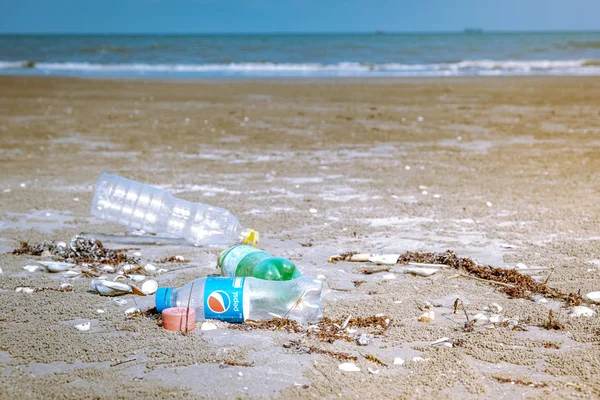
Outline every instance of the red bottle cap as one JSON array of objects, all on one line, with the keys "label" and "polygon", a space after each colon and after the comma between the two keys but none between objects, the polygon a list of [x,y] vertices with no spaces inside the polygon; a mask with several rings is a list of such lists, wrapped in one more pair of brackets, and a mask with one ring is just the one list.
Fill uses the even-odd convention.
[{"label": "red bottle cap", "polygon": [[168,308],[162,311],[162,324],[165,329],[172,331],[181,331],[186,332],[195,329],[195,311],[193,308],[181,307],[171,307],[173,308]]}]

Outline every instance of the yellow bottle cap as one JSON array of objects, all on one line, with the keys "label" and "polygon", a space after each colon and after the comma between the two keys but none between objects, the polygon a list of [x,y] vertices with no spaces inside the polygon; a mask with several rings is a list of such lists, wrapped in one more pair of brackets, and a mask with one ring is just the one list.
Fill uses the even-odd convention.
[{"label": "yellow bottle cap", "polygon": [[240,238],[243,244],[248,245],[255,247],[258,245],[259,239],[259,232],[255,230],[251,229],[245,229],[241,234]]}]

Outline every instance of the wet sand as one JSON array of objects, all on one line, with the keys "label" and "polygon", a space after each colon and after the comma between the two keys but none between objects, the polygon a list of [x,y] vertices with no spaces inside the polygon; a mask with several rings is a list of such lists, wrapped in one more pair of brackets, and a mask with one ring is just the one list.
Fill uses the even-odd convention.
[{"label": "wet sand", "polygon": [[[594,398],[600,396],[600,307],[592,317],[571,318],[561,302],[536,303],[528,299],[512,299],[486,283],[455,277],[457,271],[443,270],[429,278],[403,274],[397,266],[389,273],[362,275],[356,271],[363,264],[326,262],[331,255],[346,251],[385,253],[450,250],[484,264],[511,269],[516,264],[555,268],[548,284],[565,292],[600,291],[600,81],[596,78],[494,78],[339,81],[172,81],[115,80],[0,77],[0,268],[0,372],[0,398],[234,398],[477,398]],[[196,330],[187,336],[162,330],[152,318],[129,319],[122,311],[145,300],[130,294],[124,307],[89,291],[89,280],[21,269],[41,258],[8,254],[20,241],[67,240],[81,232],[122,233],[125,228],[93,218],[89,212],[95,181],[105,171],[165,188],[182,198],[229,208],[246,226],[260,230],[264,249],[294,260],[305,275],[325,275],[324,315],[334,318],[363,317],[384,313],[392,322],[387,332],[362,348],[351,342],[324,343],[309,337],[304,345],[354,355],[361,372],[340,372],[337,359],[322,354],[301,354],[282,345],[301,336],[287,332],[239,331],[219,322],[217,331]],[[161,285],[180,285],[194,278],[215,273],[217,249],[170,245],[141,247],[141,261],[170,271],[156,278]],[[461,298],[471,318],[493,302],[502,305],[501,316],[527,323],[527,331],[477,322],[474,332],[463,333],[465,314],[451,312],[455,298]],[[74,292],[14,293],[15,286],[56,287],[71,281]],[[544,330],[549,308],[564,329],[557,331]],[[417,322],[427,301],[437,317],[430,323]],[[191,260],[183,265],[156,262],[174,254]],[[456,341],[455,348],[429,345],[444,336]],[[92,320],[89,332],[76,331],[73,324]],[[546,280],[547,271],[527,272]],[[367,360],[370,353],[386,365]],[[404,365],[393,365],[394,358],[405,359]]]}]

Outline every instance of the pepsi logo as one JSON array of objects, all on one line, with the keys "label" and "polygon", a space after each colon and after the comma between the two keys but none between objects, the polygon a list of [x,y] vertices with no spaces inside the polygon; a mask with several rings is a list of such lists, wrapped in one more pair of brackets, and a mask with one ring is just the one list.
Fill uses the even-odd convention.
[{"label": "pepsi logo", "polygon": [[207,305],[210,310],[215,313],[220,314],[225,312],[229,309],[230,305],[230,299],[229,295],[225,292],[221,290],[216,290],[209,295],[207,301]]}]

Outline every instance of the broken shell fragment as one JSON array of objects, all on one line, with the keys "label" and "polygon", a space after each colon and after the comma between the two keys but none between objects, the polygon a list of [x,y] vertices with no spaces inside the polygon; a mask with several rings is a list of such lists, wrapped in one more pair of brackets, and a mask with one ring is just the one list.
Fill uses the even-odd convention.
[{"label": "broken shell fragment", "polygon": [[439,269],[431,268],[409,267],[411,268],[408,268],[404,269],[405,273],[409,273],[420,276],[425,277],[431,276],[439,271]]},{"label": "broken shell fragment", "polygon": [[102,271],[110,273],[114,273],[116,268],[110,265],[103,265],[101,269]]},{"label": "broken shell fragment", "polygon": [[600,303],[600,291],[595,291],[597,292],[591,292],[586,294],[586,297],[590,300],[597,303]]},{"label": "broken shell fragment", "polygon": [[15,292],[20,292],[28,294],[30,294],[34,293],[35,290],[33,288],[27,287],[17,287],[15,290]]},{"label": "broken shell fragment", "polygon": [[489,321],[492,323],[498,323],[503,321],[503,317],[499,315],[493,315],[489,317]]},{"label": "broken shell fragment", "polygon": [[358,367],[353,363],[347,362],[349,363],[343,363],[339,364],[338,368],[343,371],[348,372],[359,372],[361,371],[359,367]]},{"label": "broken shell fragment", "polygon": [[216,330],[217,328],[217,327],[214,323],[206,321],[202,323],[200,329],[204,331]]},{"label": "broken shell fragment", "polygon": [[140,311],[140,309],[133,307],[126,310],[125,310],[124,314],[127,315],[131,315]]},{"label": "broken shell fragment", "polygon": [[44,269],[43,267],[36,265],[27,265],[22,268],[25,269],[27,271],[32,273],[36,271]]},{"label": "broken shell fragment", "polygon": [[158,287],[158,283],[156,281],[152,280],[147,280],[149,281],[144,282],[142,286],[141,285],[141,290],[145,295],[149,295],[153,294],[157,291]]},{"label": "broken shell fragment", "polygon": [[41,261],[37,263],[41,265],[44,267],[50,272],[63,272],[68,270],[76,266],[75,264],[63,262],[47,261]]},{"label": "broken shell fragment", "polygon": [[80,324],[74,326],[75,329],[82,332],[89,331],[91,326],[91,322],[88,321],[88,322]]},{"label": "broken shell fragment", "polygon": [[492,303],[488,305],[488,309],[491,311],[495,313],[499,313],[504,309],[497,303]]},{"label": "broken shell fragment", "polygon": [[127,304],[127,301],[123,299],[113,299],[113,302],[119,306],[123,306]]},{"label": "broken shell fragment", "polygon": [[64,291],[71,291],[73,290],[73,286],[71,284],[67,283],[63,283],[60,285],[60,289]]},{"label": "broken shell fragment", "polygon": [[400,256],[400,254],[382,254],[378,255],[373,255],[369,257],[368,261],[376,264],[385,265],[395,265],[397,262]]},{"label": "broken shell fragment", "polygon": [[96,290],[99,294],[107,296],[114,296],[129,293],[133,291],[130,285],[123,283],[107,280],[93,279],[90,284],[91,288]]},{"label": "broken shell fragment", "polygon": [[68,277],[73,277],[77,276],[81,274],[81,272],[76,270],[68,270],[63,273],[63,276]]},{"label": "broken shell fragment", "polygon": [[435,319],[435,315],[434,311],[427,311],[418,318],[418,321],[421,322],[430,322],[434,320]]},{"label": "broken shell fragment", "polygon": [[387,280],[391,280],[396,279],[396,275],[392,273],[389,273],[384,275],[383,274],[382,279]]},{"label": "broken shell fragment", "polygon": [[578,317],[582,316],[589,317],[593,316],[595,313],[593,310],[587,307],[583,306],[573,306],[568,314],[572,317]]},{"label": "broken shell fragment", "polygon": [[453,347],[452,341],[451,339],[447,337],[444,337],[435,341],[430,344],[432,346],[440,346]]},{"label": "broken shell fragment", "polygon": [[395,357],[397,358],[394,358],[393,364],[396,365],[403,365],[405,362],[405,360],[399,357]]},{"label": "broken shell fragment", "polygon": [[156,271],[156,267],[154,265],[150,264],[146,264],[144,267],[145,271],[149,272],[153,272]]},{"label": "broken shell fragment", "polygon": [[379,373],[379,369],[375,367],[375,368],[372,367],[368,367],[368,372],[372,374],[377,374]]},{"label": "broken shell fragment", "polygon": [[145,275],[133,274],[134,275],[129,275],[129,279],[130,279],[135,282],[140,282],[146,279],[146,277]]},{"label": "broken shell fragment", "polygon": [[357,344],[360,346],[366,346],[370,343],[373,338],[373,335],[362,333],[364,334],[359,334],[356,339]]}]

